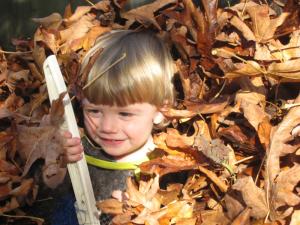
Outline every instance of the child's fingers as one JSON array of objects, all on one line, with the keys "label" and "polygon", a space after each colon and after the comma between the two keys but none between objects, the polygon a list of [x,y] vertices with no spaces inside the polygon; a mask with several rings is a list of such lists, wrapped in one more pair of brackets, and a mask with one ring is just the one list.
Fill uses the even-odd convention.
[{"label": "child's fingers", "polygon": [[64,138],[63,146],[66,148],[69,147],[77,146],[81,146],[81,142],[80,138],[76,137],[72,138]]},{"label": "child's fingers", "polygon": [[69,163],[79,161],[83,156],[83,145],[82,147],[80,138],[76,137],[72,138],[72,134],[70,132],[66,131],[65,130],[62,134],[64,138],[63,144],[64,150],[64,154],[63,159],[64,157],[64,162]]},{"label": "child's fingers", "polygon": [[65,154],[64,157],[65,162],[69,163],[76,162],[82,159],[83,155],[84,154],[80,153],[78,154]]},{"label": "child's fingers", "polygon": [[71,138],[72,136],[71,132],[70,132],[66,130],[62,130],[62,134],[64,138]]},{"label": "child's fingers", "polygon": [[73,162],[75,162],[81,159],[82,159],[83,155],[83,147],[80,145],[75,145],[77,146],[69,147],[65,148],[64,151],[64,161],[68,163]]}]

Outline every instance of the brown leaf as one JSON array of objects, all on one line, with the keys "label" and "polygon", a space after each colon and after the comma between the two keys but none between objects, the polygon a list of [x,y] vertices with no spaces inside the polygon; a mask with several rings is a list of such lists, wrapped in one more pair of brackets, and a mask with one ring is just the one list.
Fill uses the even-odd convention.
[{"label": "brown leaf", "polygon": [[[183,89],[184,96],[187,100],[189,98],[190,94],[191,86],[191,82],[189,78],[189,66],[185,64],[184,65],[184,61],[186,57],[183,60],[179,59],[176,62],[176,66],[178,70],[180,79],[181,80],[181,84]],[[185,54],[181,54],[182,57]]]},{"label": "brown leaf", "polygon": [[194,111],[192,112],[203,114],[208,114],[222,112],[224,109],[229,103],[229,98],[225,98],[227,97],[223,98],[217,99],[212,102],[207,103],[203,102],[197,102],[185,101],[184,104],[187,108],[187,110]]},{"label": "brown leaf", "polygon": [[254,33],[252,31],[245,23],[243,20],[236,16],[229,15],[233,17],[230,18],[230,23],[240,31],[241,31],[246,40],[250,41],[254,41],[255,39]]},{"label": "brown leaf", "polygon": [[235,125],[231,126],[230,127],[221,129],[218,133],[218,135],[225,138],[233,143],[242,150],[243,150],[249,153],[254,153],[258,150],[255,145],[256,143],[255,136],[256,134],[250,130],[248,130],[239,126]]},{"label": "brown leaf", "polygon": [[175,132],[171,133],[169,128],[168,133],[168,134],[166,138],[166,142],[167,146],[168,146],[172,148],[179,148],[183,149],[185,148],[189,148],[193,145],[194,141],[194,139],[193,137],[189,137],[185,135],[176,134]]},{"label": "brown leaf", "polygon": [[111,1],[109,0],[104,0],[97,2],[93,7],[98,10],[100,10],[104,12],[107,12],[111,10],[111,5],[110,7]]},{"label": "brown leaf", "polygon": [[269,148],[270,140],[270,138],[272,127],[269,121],[270,120],[266,118],[265,117],[261,123],[259,123],[257,133],[261,144],[263,144],[265,150]]},{"label": "brown leaf", "polygon": [[251,210],[250,208],[246,208],[243,212],[241,212],[237,218],[235,218],[231,225],[248,225],[250,221],[250,214]]},{"label": "brown leaf", "polygon": [[10,193],[12,195],[17,197],[22,196],[26,196],[33,188],[34,182],[33,178],[28,178],[30,179],[23,179],[20,185],[20,186],[17,187],[13,189]]},{"label": "brown leaf", "polygon": [[165,220],[169,221],[172,219],[174,222],[183,218],[191,218],[192,216],[193,206],[194,202],[188,201],[182,200],[184,201],[176,201],[169,204],[165,207],[161,209],[154,212],[151,212],[145,208],[136,218],[132,220],[132,222],[140,224],[151,224],[156,225],[163,224]]},{"label": "brown leaf", "polygon": [[63,100],[67,93],[68,92],[64,92],[60,94],[58,99],[52,101],[51,107],[50,110],[50,124],[48,124],[56,127],[60,127],[64,121],[64,105]]},{"label": "brown leaf", "polygon": [[[101,35],[105,33],[110,31],[112,29],[108,27],[95,26],[90,29],[90,30],[82,39],[82,45],[83,49],[87,51],[88,50],[94,45],[97,38]],[[78,49],[79,49],[79,47],[75,48],[72,45],[72,48],[74,51]]]},{"label": "brown leaf", "polygon": [[232,70],[225,73],[225,78],[231,79],[243,76],[258,76],[263,74],[264,73],[266,72],[264,70],[257,62],[253,61],[247,61],[247,63],[235,63],[234,66],[236,67],[235,70]]},{"label": "brown leaf", "polygon": [[300,224],[300,210],[295,210],[293,213],[291,220],[290,225],[296,225]]},{"label": "brown leaf", "polygon": [[163,110],[162,112],[164,115],[165,116],[169,118],[190,118],[198,114],[196,113],[198,112],[187,110],[177,110],[173,108],[168,108],[167,110]]},{"label": "brown leaf", "polygon": [[131,221],[130,223],[131,219],[132,213],[128,211],[122,214],[116,215],[112,220],[112,224],[119,224],[132,225]]},{"label": "brown leaf", "polygon": [[188,160],[185,159],[181,157],[175,156],[167,156],[169,157],[164,157],[151,160],[152,161],[145,162],[140,165],[141,172],[148,173],[157,173],[161,176],[166,175],[164,174],[172,173],[185,170],[190,170],[196,168],[195,162]]},{"label": "brown leaf", "polygon": [[60,168],[61,160],[61,156],[63,149],[61,134],[59,132],[59,128],[63,121],[64,108],[63,107],[63,99],[66,93],[62,93],[57,100],[53,101],[50,113],[50,124],[46,124],[42,127],[29,127],[22,125],[17,125],[18,135],[18,142],[19,144],[18,151],[22,159],[25,163],[23,174],[24,177],[28,172],[32,165],[37,159],[41,158],[45,160],[45,164],[43,167],[43,177],[44,181],[49,187],[54,188],[63,181],[64,177],[66,173],[66,168]]},{"label": "brown leaf", "polygon": [[33,63],[28,63],[28,66],[31,72],[31,73],[34,77],[36,79],[42,82],[44,78],[44,75],[40,73],[35,64]]},{"label": "brown leaf", "polygon": [[172,4],[178,2],[175,0],[157,0],[152,3],[144,5],[126,12],[121,14],[122,17],[128,20],[127,25],[128,28],[135,20],[141,23],[145,26],[147,27],[152,24],[157,28],[161,31],[161,29],[154,16],[154,13],[163,7],[169,4]]},{"label": "brown leaf", "polygon": [[266,98],[267,89],[265,87],[263,82],[262,77],[243,77],[239,78],[239,84],[241,88],[241,90],[237,92],[235,100],[241,103],[241,108],[244,108],[243,107],[244,102],[247,106],[247,103],[260,106],[263,110],[264,109]]},{"label": "brown leaf", "polygon": [[74,43],[79,42],[81,38],[85,36],[92,27],[98,25],[98,23],[95,23],[95,15],[89,14],[85,14],[87,15],[84,15],[78,20],[66,29],[60,31],[61,40],[60,40],[63,45],[61,49],[62,53],[65,54],[69,52],[70,52],[70,46],[74,45]]},{"label": "brown leaf", "polygon": [[226,147],[220,139],[214,139],[210,141],[206,139],[201,135],[200,135],[195,136],[195,137],[193,146],[200,152],[213,162],[221,165],[224,163],[228,163],[229,157],[229,153],[230,151],[228,147]]},{"label": "brown leaf", "polygon": [[[300,203],[300,199],[299,195],[295,194],[294,191],[295,187],[298,185],[300,178],[300,165],[296,165],[291,168],[283,171],[279,173],[278,178],[277,176],[275,180],[271,192],[272,195],[270,197],[272,204],[272,208],[277,209],[282,206],[295,206],[299,204]],[[280,214],[276,214],[279,216],[280,218]]]},{"label": "brown leaf", "polygon": [[199,171],[205,174],[209,179],[215,183],[222,192],[227,192],[228,188],[227,184],[220,179],[214,172],[207,169],[206,168],[199,165],[198,167]]},{"label": "brown leaf", "polygon": [[32,55],[36,64],[37,64],[41,72],[42,70],[43,72],[43,64],[46,59],[46,55],[45,50],[41,45],[35,42],[34,42],[33,55]]},{"label": "brown leaf", "polygon": [[20,206],[16,198],[17,197],[12,197],[4,206],[0,207],[0,213],[3,213],[11,211],[18,208],[19,206],[20,208]]},{"label": "brown leaf", "polygon": [[185,218],[183,219],[178,219],[176,223],[176,225],[195,225],[197,221],[197,218]]},{"label": "brown leaf", "polygon": [[69,26],[72,22],[73,23],[79,20],[86,14],[90,11],[92,7],[90,6],[81,6],[77,7],[75,11],[72,15],[72,16],[69,17],[65,19],[64,18],[64,22],[68,24]]},{"label": "brown leaf", "polygon": [[5,160],[1,159],[0,160],[0,171],[3,172],[7,172],[12,175],[17,175],[21,172],[20,171],[16,166],[9,162]]},{"label": "brown leaf", "polygon": [[216,35],[217,27],[218,26],[216,17],[217,1],[213,0],[214,1],[208,1],[204,0],[202,1],[204,8],[204,13],[197,9],[192,0],[184,0],[183,2],[185,6],[185,10],[187,10],[187,12],[190,12],[193,18],[196,23],[198,32],[197,33],[197,48],[200,53],[205,57],[210,56],[211,48],[214,42],[214,39]]},{"label": "brown leaf", "polygon": [[225,216],[223,212],[214,210],[205,210],[201,212],[201,216],[203,223],[202,221],[201,225],[210,225],[214,224],[225,225],[229,225],[230,223],[229,219]]},{"label": "brown leaf", "polygon": [[61,24],[63,20],[62,21],[62,16],[58,13],[52,13],[52,14],[46,17],[40,18],[32,18],[33,21],[37,23],[40,23],[44,28],[49,29],[58,29]]},{"label": "brown leaf", "polygon": [[182,186],[182,184],[178,184],[180,183],[176,184],[172,184],[168,185],[167,190],[158,189],[158,195],[159,201],[160,201],[162,205],[166,205],[170,203],[179,199],[179,196],[181,192]]},{"label": "brown leaf", "polygon": [[[24,167],[23,176],[27,174],[30,168],[35,161],[40,158],[45,159],[45,167],[43,173],[46,174],[46,179],[49,172],[52,176],[58,175],[57,185],[62,181],[63,177],[60,177],[60,172],[55,165],[60,165],[59,158],[62,153],[63,149],[61,137],[57,130],[57,127],[50,126],[40,127],[29,127],[21,125],[17,125],[19,146],[18,151],[21,156],[26,163]],[[64,168],[64,173],[66,172],[66,168]],[[51,185],[52,188],[55,184]],[[53,168],[56,171],[52,171]],[[43,180],[46,182],[48,180]]]},{"label": "brown leaf", "polygon": [[67,19],[72,16],[73,12],[72,11],[72,7],[70,3],[68,4],[67,4],[64,10],[63,18],[66,19]]},{"label": "brown leaf", "polygon": [[43,28],[40,28],[36,30],[34,37],[34,41],[37,42],[41,42],[45,44],[54,54],[56,54],[59,48],[58,38],[57,38],[55,33],[50,31]]},{"label": "brown leaf", "polygon": [[196,55],[196,54],[194,46],[189,43],[187,39],[187,30],[185,26],[182,26],[178,28],[174,27],[170,30],[170,37],[173,43],[183,59],[185,60],[183,61],[188,61],[191,56]]},{"label": "brown leaf", "polygon": [[149,182],[141,181],[140,182],[138,190],[137,188],[130,177],[128,177],[126,181],[127,187],[126,191],[129,197],[129,201],[128,199],[126,203],[134,206],[141,205],[152,212],[160,209],[160,204],[159,200],[154,196],[156,195],[158,190],[159,190],[159,177],[158,175],[153,179],[153,178],[148,181]]},{"label": "brown leaf", "polygon": [[[266,197],[264,191],[256,186],[253,181],[254,180],[250,177],[246,177],[238,179],[237,179],[236,183],[232,186],[232,190],[236,190],[237,191],[241,194],[241,198],[236,200],[242,203],[244,202],[245,203],[247,207],[251,208],[251,216],[255,218],[265,218],[268,212],[267,202],[266,201]],[[229,211],[235,209],[227,208]],[[228,194],[230,195],[230,191]]]},{"label": "brown leaf", "polygon": [[252,30],[255,36],[257,42],[264,42],[273,37],[276,30],[284,21],[287,17],[289,13],[284,13],[280,14],[277,18],[273,19],[270,19],[269,14],[269,6],[264,4],[255,6],[249,7],[248,6],[246,10],[249,15],[250,15],[252,22]]},{"label": "brown leaf", "polygon": [[107,200],[97,202],[96,205],[99,210],[100,210],[104,213],[116,215],[117,214],[122,214],[123,212],[123,203],[122,203],[116,199],[105,199]]},{"label": "brown leaf", "polygon": [[12,189],[12,183],[3,183],[5,184],[0,184],[0,200],[3,200],[8,198]]},{"label": "brown leaf", "polygon": [[300,64],[300,59],[293,59],[295,60],[290,60],[285,62],[279,63],[275,63],[275,62],[270,65],[267,70],[267,73],[278,78],[285,78],[288,80],[294,80],[299,81],[300,79],[300,69],[299,62]]},{"label": "brown leaf", "polygon": [[180,151],[178,151],[166,145],[166,139],[168,135],[167,133],[162,132],[158,134],[156,134],[153,136],[153,140],[158,149],[160,149],[166,152],[171,155],[180,155],[182,157],[186,156],[185,155],[185,153]]},{"label": "brown leaf", "polygon": [[[2,154],[6,152],[3,148],[6,144],[13,140],[14,136],[11,134],[13,133],[1,131],[0,134],[0,151],[1,149],[0,156],[0,160],[5,160],[6,158],[6,154]],[[0,120],[1,118],[1,111],[2,111],[0,108]]]},{"label": "brown leaf", "polygon": [[280,42],[279,40],[272,40],[268,43],[261,45],[263,44],[256,44],[255,54],[254,58],[257,60],[265,60],[272,61],[279,60],[284,62],[285,61],[295,58],[299,58],[300,54],[300,50],[298,46],[300,45],[300,40],[299,35],[300,31],[298,30],[295,31],[291,33],[289,42],[285,45]]},{"label": "brown leaf", "polygon": [[[266,159],[267,185],[267,190],[270,192],[276,177],[280,174],[280,157],[289,154],[293,153],[299,148],[299,144],[295,144],[288,142],[293,139],[291,133],[294,128],[300,123],[300,117],[298,116],[300,112],[300,106],[292,108],[284,118],[280,124],[276,127],[272,133],[270,140],[271,140],[270,147],[268,150],[267,161]],[[300,102],[300,95],[296,98],[295,103]]]}]

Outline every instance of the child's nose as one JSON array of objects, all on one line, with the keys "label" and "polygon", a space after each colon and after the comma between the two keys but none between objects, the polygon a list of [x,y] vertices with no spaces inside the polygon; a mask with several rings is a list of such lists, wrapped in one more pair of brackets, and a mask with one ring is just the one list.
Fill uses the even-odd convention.
[{"label": "child's nose", "polygon": [[118,124],[116,123],[116,119],[112,118],[114,117],[108,116],[104,116],[102,119],[98,128],[99,128],[101,132],[109,133],[113,133],[118,131]]}]

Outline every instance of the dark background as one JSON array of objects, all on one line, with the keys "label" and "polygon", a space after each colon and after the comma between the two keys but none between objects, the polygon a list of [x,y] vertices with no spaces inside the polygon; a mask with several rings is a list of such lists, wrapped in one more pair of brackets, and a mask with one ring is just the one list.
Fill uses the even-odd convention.
[{"label": "dark background", "polygon": [[[78,5],[90,5],[84,0],[19,0],[0,0],[0,46],[5,50],[13,50],[14,48],[11,42],[11,38],[28,38],[33,36],[33,34],[37,27],[37,24],[32,21],[31,18],[35,18],[44,17],[49,15],[55,12],[57,12],[63,15],[66,5],[70,2],[74,11]],[[135,7],[154,0],[128,0],[128,8]],[[90,0],[94,3],[98,2],[98,0]]]},{"label": "dark background", "polygon": [[[66,5],[70,2],[73,10],[79,5],[88,5],[87,1],[83,0],[0,0],[0,46],[5,50],[14,50],[14,46],[10,43],[12,38],[28,38],[33,36],[33,34],[37,27],[37,24],[32,21],[31,18],[36,18],[48,16],[52,13],[57,12],[63,15],[64,9]],[[152,2],[154,0],[128,0],[127,8],[133,8],[144,4],[148,2]],[[237,0],[219,0],[220,4],[224,7],[230,3],[237,2]],[[99,1],[97,0],[89,0],[94,3]],[[196,3],[200,1],[201,0],[195,0]]]}]

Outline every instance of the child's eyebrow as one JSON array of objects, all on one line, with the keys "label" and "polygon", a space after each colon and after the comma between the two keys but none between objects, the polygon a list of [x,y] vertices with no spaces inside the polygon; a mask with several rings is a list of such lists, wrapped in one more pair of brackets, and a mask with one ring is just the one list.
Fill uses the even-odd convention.
[{"label": "child's eyebrow", "polygon": [[124,107],[120,107],[119,110],[122,111],[128,111],[141,112],[142,110],[137,107],[133,106],[126,106]]}]

